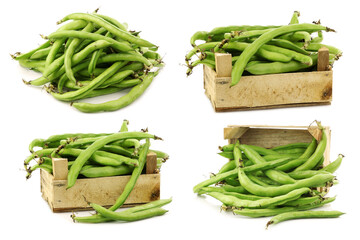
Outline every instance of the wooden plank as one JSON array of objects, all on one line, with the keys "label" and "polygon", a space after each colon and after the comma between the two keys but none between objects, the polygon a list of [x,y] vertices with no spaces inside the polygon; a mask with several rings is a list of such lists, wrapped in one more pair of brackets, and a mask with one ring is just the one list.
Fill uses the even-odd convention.
[{"label": "wooden plank", "polygon": [[157,157],[156,153],[151,152],[147,155],[146,164],[146,174],[152,174],[157,172]]},{"label": "wooden plank", "polygon": [[240,143],[261,146],[267,148],[271,148],[277,146],[282,145],[299,142],[311,142],[313,136],[305,129],[272,129],[254,128],[250,128],[240,139]]},{"label": "wooden plank", "polygon": [[68,160],[65,158],[52,158],[53,174],[54,180],[66,180],[68,175]]},{"label": "wooden plank", "polygon": [[215,53],[215,62],[217,77],[231,77],[232,67],[232,55],[227,53]]},{"label": "wooden plank", "polygon": [[216,78],[216,97],[215,102],[217,108],[225,107],[229,108],[244,107],[260,107],[287,104],[309,103],[320,102],[329,102],[332,98],[332,71],[324,71],[320,72],[311,72],[284,74],[273,74],[258,76],[244,76],[239,83],[231,88],[228,88],[232,78]]},{"label": "wooden plank", "polygon": [[[67,185],[67,180],[54,180],[52,186],[54,190],[54,198],[52,203],[54,211],[80,209],[89,209],[88,202],[96,203],[104,206],[109,205],[113,205],[123,191],[126,184],[132,176],[128,175],[126,176],[105,177],[93,179],[78,179],[73,187],[69,189],[66,189]],[[149,202],[160,198],[160,174],[143,174],[139,176],[134,188],[126,200],[125,204],[136,204]]]},{"label": "wooden plank", "polygon": [[204,82],[205,92],[217,112],[237,110],[244,110],[265,109],[283,107],[310,106],[317,105],[326,105],[331,104],[332,98],[332,87],[333,71],[326,71],[302,72],[278,74],[272,74],[256,76],[243,76],[241,81],[236,85],[230,88],[231,77],[216,77],[216,72],[204,65]]},{"label": "wooden plank", "polygon": [[236,127],[224,128],[224,139],[237,139],[241,137],[247,130],[248,132],[249,127],[245,127],[239,126],[240,127]]},{"label": "wooden plank", "polygon": [[325,71],[329,70],[329,49],[325,47],[321,47],[318,51],[318,58],[317,67],[317,71]]}]

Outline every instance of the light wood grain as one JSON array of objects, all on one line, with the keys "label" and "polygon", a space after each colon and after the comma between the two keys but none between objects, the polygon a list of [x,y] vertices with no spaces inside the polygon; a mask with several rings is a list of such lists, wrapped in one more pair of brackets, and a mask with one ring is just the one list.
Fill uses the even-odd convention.
[{"label": "light wood grain", "polygon": [[54,179],[55,180],[66,180],[68,175],[68,160],[65,158],[52,158],[53,173]]},{"label": "light wood grain", "polygon": [[325,47],[323,47],[318,50],[318,56],[317,71],[325,71],[329,70],[329,49]]},{"label": "light wood grain", "polygon": [[227,53],[215,53],[215,61],[216,71],[217,77],[231,77],[232,65],[232,55]]},{"label": "light wood grain", "polygon": [[[91,202],[99,204],[103,206],[109,206],[113,205],[124,189],[131,176],[130,175],[122,176],[105,177],[95,178],[79,178],[73,187],[67,189],[67,180],[56,180],[53,175],[41,169],[40,174],[41,191],[43,199],[48,202],[50,207],[53,212],[66,212],[92,209],[88,206],[88,202]],[[160,199],[160,176],[159,172],[154,174],[141,174],[138,179],[134,188],[125,202],[123,207],[132,206]],[[149,164],[153,164],[154,161],[154,154],[149,152],[148,156]],[[146,166],[151,171],[153,171],[153,165]]]}]

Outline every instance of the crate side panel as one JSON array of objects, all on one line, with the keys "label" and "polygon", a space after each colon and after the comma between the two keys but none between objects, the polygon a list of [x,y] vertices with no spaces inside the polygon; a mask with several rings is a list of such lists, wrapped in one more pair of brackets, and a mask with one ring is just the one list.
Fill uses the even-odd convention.
[{"label": "crate side panel", "polygon": [[[75,185],[71,188],[66,190],[67,182],[66,180],[60,180],[54,181],[53,188],[54,186],[54,195],[53,204],[55,211],[58,209],[65,209],[69,210],[76,209],[80,209],[89,207],[87,202],[93,202],[105,206],[114,204],[116,200],[123,191],[126,184],[129,180],[131,176],[117,176],[115,177],[108,177],[88,179],[78,179]],[[143,174],[138,179],[134,188],[126,200],[125,204],[133,204],[144,203],[159,199],[160,195],[160,174]]]},{"label": "crate side panel", "polygon": [[332,98],[332,71],[324,71],[320,72],[303,72],[297,73],[275,74],[256,76],[244,76],[237,85],[230,88],[229,85],[232,79],[226,78],[216,78],[216,95],[217,93],[216,104],[216,108],[231,108],[264,107],[269,106],[276,107],[276,105],[288,104],[311,103],[320,102],[318,103],[331,102]]},{"label": "crate side panel", "polygon": [[312,142],[312,135],[305,129],[267,129],[251,128],[245,133],[244,133],[240,139],[240,142],[244,144],[255,145],[261,146],[267,148],[271,148],[277,146],[282,145],[299,142]]}]

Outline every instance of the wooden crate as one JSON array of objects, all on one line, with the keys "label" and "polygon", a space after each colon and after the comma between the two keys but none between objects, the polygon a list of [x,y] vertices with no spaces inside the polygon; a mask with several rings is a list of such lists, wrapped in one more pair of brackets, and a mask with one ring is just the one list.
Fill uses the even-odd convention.
[{"label": "wooden crate", "polygon": [[[122,176],[91,178],[79,178],[73,187],[66,189],[67,185],[67,159],[53,159],[53,175],[41,169],[40,175],[41,181],[41,190],[42,196],[48,203],[53,212],[64,212],[86,210],[90,209],[88,202],[96,203],[108,207],[114,204],[116,200],[123,191],[126,184],[130,178],[130,175]],[[146,174],[141,174],[138,179],[134,188],[125,202],[124,207],[132,206],[160,199],[160,173],[157,172],[156,165],[157,159],[155,153],[149,153],[147,157],[146,170]]]},{"label": "wooden crate", "polygon": [[216,72],[206,65],[203,69],[204,73],[204,83],[205,93],[210,100],[216,112],[239,110],[247,110],[277,108],[301,106],[322,105],[327,105],[331,104],[332,98],[332,85],[333,73],[329,64],[329,54],[328,49],[320,49],[318,58],[317,71],[307,72],[298,72],[292,73],[243,76],[238,84],[230,88],[232,67],[230,54],[215,54]]},{"label": "wooden crate", "polygon": [[[277,126],[255,125],[230,125],[224,129],[224,139],[227,139],[229,143],[235,143],[238,139],[240,143],[244,144],[260,146],[266,148],[272,148],[278,146],[292,143],[305,142],[311,143],[313,137],[319,142],[322,136],[322,131],[316,126]],[[327,145],[324,154],[324,160],[323,165],[325,166],[330,163],[330,152],[331,132],[330,127],[326,126],[325,130],[327,138]],[[317,190],[322,191],[329,190],[329,188],[320,188]]]}]

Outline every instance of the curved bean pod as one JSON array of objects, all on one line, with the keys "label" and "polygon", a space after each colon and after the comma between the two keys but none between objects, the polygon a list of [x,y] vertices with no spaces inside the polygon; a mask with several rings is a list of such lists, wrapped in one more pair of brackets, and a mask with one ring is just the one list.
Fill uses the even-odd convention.
[{"label": "curved bean pod", "polygon": [[296,207],[287,207],[275,208],[255,209],[249,209],[245,208],[241,209],[234,209],[233,211],[235,214],[247,216],[256,218],[259,217],[266,217],[273,216],[286,212],[302,210],[308,210],[320,207],[335,200],[335,196],[331,198],[327,198],[323,200],[320,200],[314,204],[307,205]]},{"label": "curved bean pod", "polygon": [[280,214],[274,217],[269,221],[268,222],[266,226],[267,227],[270,225],[279,223],[288,220],[296,219],[309,218],[335,218],[340,216],[344,214],[343,212],[337,211],[296,211],[292,212],[288,212]]},{"label": "curved bean pod", "polygon": [[271,206],[276,206],[284,204],[284,203],[298,199],[301,195],[308,193],[311,191],[309,188],[299,188],[301,189],[296,189],[284,195],[278,196],[271,198],[265,198],[257,200],[250,200],[240,199],[236,197],[223,194],[218,192],[215,192],[205,193],[215,198],[225,204],[225,205],[232,206],[239,208],[261,208]]},{"label": "curved bean pod", "polygon": [[98,104],[84,103],[77,102],[72,105],[74,107],[79,110],[83,112],[91,112],[110,111],[114,111],[122,108],[127,106],[133,102],[143,94],[143,93],[148,87],[151,83],[154,77],[155,73],[150,72],[143,78],[143,82],[137,85],[130,90],[126,95],[119,98],[119,99],[103,103]]},{"label": "curved bean pod", "polygon": [[94,15],[89,14],[85,13],[74,13],[66,16],[61,20],[57,23],[61,23],[67,21],[71,19],[79,19],[84,20],[95,23],[96,24],[104,28],[110,32],[115,36],[117,36],[123,39],[135,44],[139,46],[150,47],[156,46],[155,45],[143,39],[137,37],[133,35],[126,31],[122,30],[103,19]]}]

